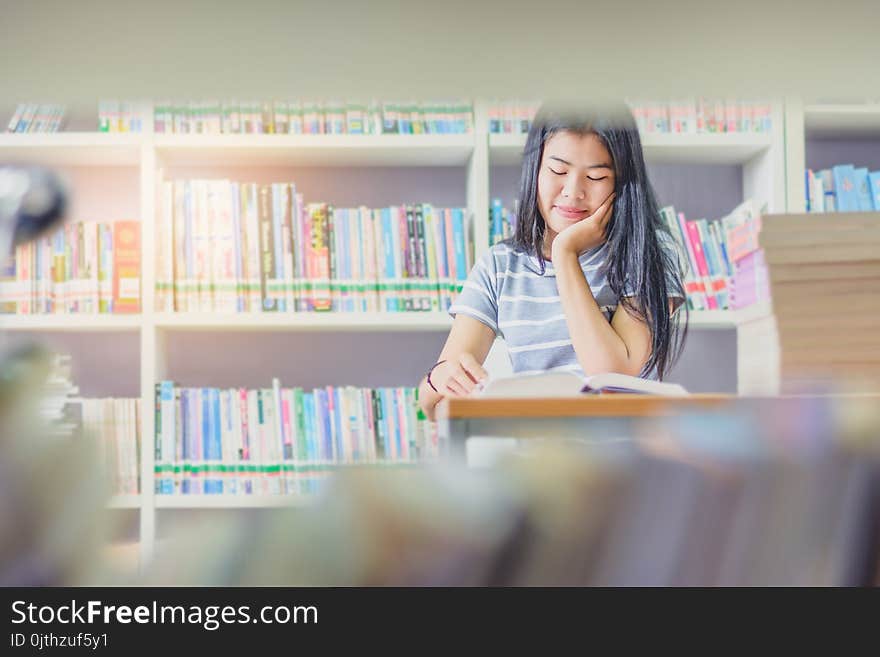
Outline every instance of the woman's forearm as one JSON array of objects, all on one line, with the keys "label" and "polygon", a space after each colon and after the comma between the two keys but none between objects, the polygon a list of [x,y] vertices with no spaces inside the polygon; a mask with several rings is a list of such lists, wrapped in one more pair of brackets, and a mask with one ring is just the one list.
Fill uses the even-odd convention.
[{"label": "woman's forearm", "polygon": [[601,311],[586,280],[576,254],[562,254],[553,260],[559,294],[574,349],[579,363],[587,376],[607,372],[617,372],[636,375],[641,368],[641,363],[632,363],[627,345],[617,333]]}]

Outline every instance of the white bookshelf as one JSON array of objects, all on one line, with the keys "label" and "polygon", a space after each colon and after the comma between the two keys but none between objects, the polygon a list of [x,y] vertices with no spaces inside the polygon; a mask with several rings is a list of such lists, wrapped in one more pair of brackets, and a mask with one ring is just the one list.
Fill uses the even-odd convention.
[{"label": "white bookshelf", "polygon": [[447,331],[452,323],[448,314],[440,312],[410,313],[373,313],[249,313],[235,314],[190,313],[186,314],[163,313],[155,315],[155,326],[162,330],[198,331],[202,330],[219,331],[326,331],[330,332],[351,331]]},{"label": "white bookshelf", "polygon": [[142,146],[146,137],[135,134],[81,133],[9,134],[0,134],[0,155],[4,164],[40,164],[50,166],[141,166]]},{"label": "white bookshelf", "polygon": [[[114,509],[136,509],[140,515],[140,546],[142,562],[148,561],[155,543],[158,512],[172,513],[176,510],[265,508],[304,504],[307,500],[280,496],[161,496],[153,493],[154,385],[168,376],[167,348],[169,333],[279,332],[338,335],[340,340],[350,340],[359,333],[389,334],[387,349],[396,349],[394,334],[415,332],[445,334],[452,324],[446,313],[271,314],[154,313],[156,192],[162,171],[170,167],[288,167],[463,167],[466,181],[466,204],[472,215],[473,236],[477,258],[487,248],[491,166],[518,164],[526,138],[520,135],[489,135],[487,107],[479,102],[475,104],[475,133],[467,135],[200,135],[152,134],[152,115],[145,117],[146,132],[139,134],[66,133],[26,135],[0,135],[0,162],[30,162],[52,166],[73,167],[136,166],[142,227],[142,314],[122,316],[0,316],[0,330],[43,332],[137,332],[139,337],[141,425],[141,495],[115,497],[109,504]],[[743,169],[743,194],[765,201],[773,212],[786,209],[786,154],[783,129],[783,104],[775,103],[773,119],[774,131],[769,134],[679,135],[647,135],[643,141],[648,160],[701,164],[739,164]],[[770,308],[760,307],[743,311],[692,311],[690,327],[695,330],[734,329]]]},{"label": "white bookshelf", "polygon": [[787,211],[793,213],[801,213],[806,211],[806,205],[804,187],[804,172],[807,167],[806,156],[806,143],[808,139],[855,139],[859,138],[880,139],[880,103],[872,102],[859,103],[807,104],[796,98],[788,98],[785,105],[786,194]]},{"label": "white bookshelf", "polygon": [[[154,495],[153,505],[155,509],[242,509],[265,508],[306,507],[314,498],[305,496],[281,495],[221,495]],[[141,510],[143,505],[143,497],[139,495],[115,495],[107,503],[108,509],[125,510]]]},{"label": "white bookshelf", "polygon": [[55,332],[91,332],[114,331],[136,331],[141,328],[143,320],[141,315],[61,314],[51,315],[0,315],[0,330]]},{"label": "white bookshelf", "polygon": [[233,162],[237,165],[260,166],[308,165],[313,166],[465,166],[474,150],[474,135],[190,135],[155,135],[154,145],[158,155],[166,166],[183,166]]},{"label": "white bookshelf", "polygon": [[311,498],[305,496],[283,495],[155,495],[155,509],[243,509],[266,508],[304,507],[310,503]]},{"label": "white bookshelf", "polygon": [[755,158],[771,150],[774,145],[773,133],[731,133],[729,134],[690,134],[684,135],[662,134],[650,134],[645,137],[643,144],[646,159],[650,161],[707,164],[747,164]]}]

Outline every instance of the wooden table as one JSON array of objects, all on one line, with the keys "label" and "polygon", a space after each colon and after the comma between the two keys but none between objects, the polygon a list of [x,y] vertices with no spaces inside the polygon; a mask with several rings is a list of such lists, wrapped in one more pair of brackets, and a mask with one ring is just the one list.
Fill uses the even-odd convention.
[{"label": "wooden table", "polygon": [[686,397],[671,397],[635,394],[608,394],[604,395],[584,395],[567,398],[452,398],[444,400],[437,407],[437,419],[440,439],[448,445],[452,458],[463,459],[467,440],[472,437],[500,437],[520,439],[563,437],[576,437],[587,440],[619,439],[630,434],[633,422],[690,411],[719,410],[730,406],[738,397],[731,395],[693,395]]},{"label": "wooden table", "polygon": [[833,400],[833,407],[840,421],[856,422],[876,429],[880,440],[880,395],[874,392],[852,394],[788,395],[755,397],[715,394],[696,394],[685,397],[671,397],[631,394],[585,395],[567,398],[452,398],[444,400],[437,407],[438,432],[454,458],[465,458],[467,440],[472,437],[502,437],[518,439],[545,438],[575,438],[589,443],[632,438],[637,423],[684,413],[745,411],[762,413],[762,407],[776,413],[781,405],[790,405],[790,412],[795,416],[804,411],[804,401],[811,399]]}]

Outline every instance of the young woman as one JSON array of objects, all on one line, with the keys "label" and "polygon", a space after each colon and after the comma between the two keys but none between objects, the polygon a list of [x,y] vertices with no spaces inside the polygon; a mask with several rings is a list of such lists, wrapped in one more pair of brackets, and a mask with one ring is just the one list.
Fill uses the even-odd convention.
[{"label": "young woman", "polygon": [[586,376],[607,372],[663,378],[680,353],[686,330],[672,316],[685,299],[681,265],[648,179],[640,139],[634,120],[625,107],[573,111],[543,107],[536,117],[525,143],[515,236],[489,249],[477,262],[450,312],[455,321],[438,360],[420,384],[419,399],[424,412],[433,419],[435,405],[445,396],[467,396],[488,376],[482,365],[497,334],[505,339],[516,374],[565,369]]}]

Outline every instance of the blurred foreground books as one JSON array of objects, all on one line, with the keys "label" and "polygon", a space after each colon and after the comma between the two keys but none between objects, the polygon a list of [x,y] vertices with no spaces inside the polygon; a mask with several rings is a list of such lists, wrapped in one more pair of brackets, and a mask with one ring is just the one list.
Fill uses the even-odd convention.
[{"label": "blurred foreground books", "polygon": [[107,488],[96,475],[94,450],[88,435],[66,439],[48,435],[44,421],[35,421],[50,368],[44,358],[19,356],[3,362],[0,391],[0,585],[102,584],[319,586],[408,585],[609,585],[669,586],[692,585],[825,586],[878,584],[880,405],[876,396],[800,397],[737,400],[721,411],[645,420],[611,437],[604,431],[557,440],[524,440],[493,468],[483,470],[447,463],[391,471],[366,465],[335,475],[320,494],[304,507],[187,514],[176,528],[165,524],[153,558],[139,575],[132,565],[120,575],[120,568],[132,555],[113,554],[102,541]]},{"label": "blurred foreground books", "polygon": [[354,471],[340,475],[312,507],[219,522],[213,516],[188,527],[188,534],[163,544],[144,581],[154,584],[237,585],[552,585],[677,586],[690,585],[827,586],[877,584],[878,465],[876,455],[880,413],[875,397],[805,398],[746,400],[726,412],[688,415],[643,423],[626,441],[594,441],[597,436],[548,441],[526,441],[492,470],[471,470],[446,466],[396,472]]}]

